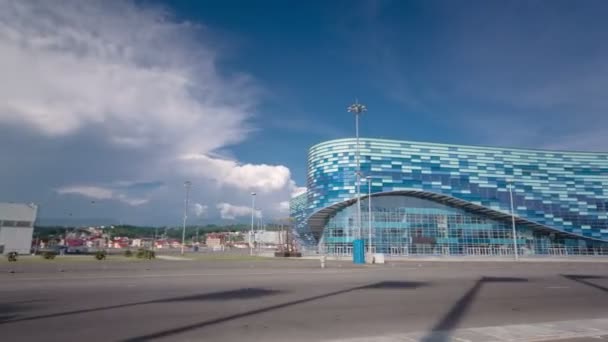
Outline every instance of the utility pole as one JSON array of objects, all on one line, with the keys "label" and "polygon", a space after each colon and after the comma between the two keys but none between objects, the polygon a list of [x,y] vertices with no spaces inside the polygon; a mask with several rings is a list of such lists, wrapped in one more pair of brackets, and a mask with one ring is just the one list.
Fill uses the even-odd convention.
[{"label": "utility pole", "polygon": [[252,201],[251,218],[250,239],[249,237],[250,251],[250,255],[254,255],[254,242],[255,238],[254,231],[254,226],[255,206],[255,198],[256,194],[255,192],[251,192]]},{"label": "utility pole", "polygon": [[185,192],[185,204],[184,208],[183,225],[182,235],[181,252],[182,256],[184,254],[185,240],[185,234],[187,218],[188,206],[189,197],[189,193],[191,185],[191,181],[186,181],[184,182]]},{"label": "utility pole", "polygon": [[154,239],[152,247],[153,250],[157,249],[156,248],[157,238],[158,226],[155,227]]},{"label": "utility pole", "polygon": [[372,234],[372,219],[371,198],[371,178],[368,177],[367,181],[368,185],[368,245],[369,253],[373,253]]},{"label": "utility pole", "polygon": [[513,239],[514,253],[514,257],[517,262],[519,258],[518,252],[517,237],[517,235],[515,222],[514,203],[513,199],[512,188],[513,186],[511,182],[509,182],[509,186],[510,202],[511,209],[512,231]]}]

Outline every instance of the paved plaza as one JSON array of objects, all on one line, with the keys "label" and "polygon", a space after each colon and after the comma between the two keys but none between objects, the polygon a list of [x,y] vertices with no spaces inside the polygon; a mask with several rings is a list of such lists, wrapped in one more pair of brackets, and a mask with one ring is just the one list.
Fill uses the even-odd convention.
[{"label": "paved plaza", "polygon": [[252,259],[248,260],[138,261],[73,262],[69,261],[0,263],[0,336],[7,341],[232,341],[250,340],[259,341],[532,341],[566,339],[581,341],[608,335],[608,263],[528,262],[462,262],[404,261],[381,265],[354,265],[347,261],[329,261],[326,269],[321,269],[317,260]]}]

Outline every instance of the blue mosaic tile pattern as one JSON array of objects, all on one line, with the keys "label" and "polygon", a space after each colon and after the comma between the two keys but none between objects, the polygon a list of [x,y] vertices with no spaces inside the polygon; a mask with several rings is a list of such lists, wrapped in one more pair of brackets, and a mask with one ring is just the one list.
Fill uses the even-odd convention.
[{"label": "blue mosaic tile pattern", "polygon": [[[559,231],[583,237],[608,241],[608,153],[574,152],[485,147],[360,138],[361,162],[363,177],[372,177],[372,193],[414,189],[447,195],[505,213],[510,213],[508,182],[512,182],[515,211],[517,216]],[[308,214],[325,207],[354,197],[356,192],[355,183],[355,139],[351,138],[324,142],[312,147],[309,152],[308,163]],[[367,192],[367,186],[362,184],[362,192]]]},{"label": "blue mosaic tile pattern", "polygon": [[312,247],[316,246],[316,242],[306,223],[306,219],[309,213],[308,204],[307,193],[303,193],[290,199],[290,217],[293,221],[293,232],[299,244],[305,247]]}]

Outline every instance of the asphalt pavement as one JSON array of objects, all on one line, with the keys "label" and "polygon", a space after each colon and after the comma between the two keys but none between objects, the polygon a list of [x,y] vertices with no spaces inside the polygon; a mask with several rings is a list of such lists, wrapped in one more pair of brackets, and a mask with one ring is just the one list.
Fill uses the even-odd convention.
[{"label": "asphalt pavement", "polygon": [[573,341],[608,335],[608,263],[406,262],[378,265],[356,266],[347,261],[331,261],[324,270],[316,260],[228,260],[167,261],[89,262],[0,264],[0,337],[8,341],[273,341],[468,341],[521,341],[569,339]]}]

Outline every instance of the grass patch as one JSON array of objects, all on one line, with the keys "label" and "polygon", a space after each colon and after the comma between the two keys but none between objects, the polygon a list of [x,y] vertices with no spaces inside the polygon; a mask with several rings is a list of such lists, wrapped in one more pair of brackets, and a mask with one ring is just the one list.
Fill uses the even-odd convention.
[{"label": "grass patch", "polygon": [[[130,258],[119,255],[108,255],[105,260],[96,260],[94,255],[63,255],[65,256],[58,255],[53,259],[45,259],[39,255],[34,256],[30,255],[20,255],[17,262],[10,264],[17,265],[21,263],[27,264],[32,263],[45,263],[49,264],[68,263],[87,263],[122,262],[138,262],[145,261],[142,259]],[[8,264],[8,258],[4,257],[0,259],[0,264]]]}]

